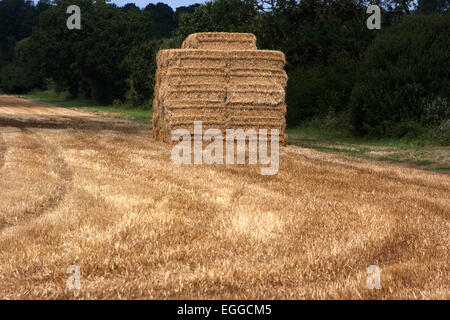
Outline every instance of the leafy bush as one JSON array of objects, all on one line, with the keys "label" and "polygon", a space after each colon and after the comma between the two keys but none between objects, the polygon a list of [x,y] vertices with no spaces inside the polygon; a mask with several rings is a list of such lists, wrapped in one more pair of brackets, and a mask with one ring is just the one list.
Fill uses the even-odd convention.
[{"label": "leafy bush", "polygon": [[410,134],[418,134],[420,123],[442,119],[449,112],[447,103],[450,93],[448,89],[450,86],[448,70],[450,70],[449,48],[450,16],[444,16],[438,14],[426,16],[422,15],[407,17],[400,23],[391,27],[377,37],[367,51],[362,66],[362,72],[359,84],[353,89],[350,103],[352,110],[352,120],[356,133],[360,134],[396,136],[400,137]]},{"label": "leafy bush", "polygon": [[28,71],[23,67],[16,65],[11,64],[4,67],[0,70],[0,86],[4,92],[9,93],[21,93],[29,91],[33,88],[34,84],[29,75]]},{"label": "leafy bush", "polygon": [[450,120],[446,120],[442,122],[438,128],[438,132],[439,140],[443,145],[449,146],[450,144]]},{"label": "leafy bush", "polygon": [[[150,12],[138,10],[120,10],[114,5],[108,4],[104,1],[82,0],[60,0],[40,15],[39,24],[33,31],[31,39],[35,49],[35,54],[39,58],[46,77],[54,79],[57,84],[67,88],[72,96],[86,96],[106,104],[110,103],[115,99],[122,99],[128,89],[126,80],[128,76],[119,66],[133,47],[153,38],[153,31]],[[66,25],[67,16],[66,12],[67,6],[77,4],[81,8],[82,16],[82,25],[81,30],[67,30]]]},{"label": "leafy bush", "polygon": [[0,69],[0,88],[7,93],[22,93],[27,92],[34,88],[41,88],[43,85],[43,78],[38,61],[32,54],[32,48],[30,47],[29,38],[27,38],[16,43],[14,50],[14,61],[6,64]]},{"label": "leafy bush", "polygon": [[287,123],[294,126],[302,124],[300,122],[316,117],[324,117],[344,111],[347,107],[356,76],[357,68],[357,62],[344,52],[336,56],[330,58],[330,65],[318,64],[312,67],[306,68],[299,68],[287,73],[289,77],[286,91],[287,111]]},{"label": "leafy bush", "polygon": [[424,99],[422,109],[423,107],[423,112],[421,118],[421,122],[426,125],[433,125],[440,124],[442,121],[450,119],[450,107],[448,99],[439,97],[434,97],[430,99]]},{"label": "leafy bush", "polygon": [[150,101],[152,100],[155,80],[156,66],[156,56],[159,46],[159,42],[153,41],[148,41],[132,48],[121,64],[121,69],[123,69],[125,73],[130,75],[128,79],[129,90],[125,93],[125,98],[127,102],[135,106],[144,106],[149,109],[151,105]]}]

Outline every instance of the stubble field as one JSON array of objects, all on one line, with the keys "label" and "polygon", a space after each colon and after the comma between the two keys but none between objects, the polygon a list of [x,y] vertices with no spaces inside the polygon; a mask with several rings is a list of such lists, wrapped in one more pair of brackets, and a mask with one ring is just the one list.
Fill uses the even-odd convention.
[{"label": "stubble field", "polygon": [[[276,176],[261,176],[259,168],[252,166],[174,166],[170,160],[171,146],[151,140],[151,127],[148,123],[117,119],[69,109],[56,108],[9,96],[0,96],[0,299],[194,299],[391,299],[395,298],[422,299],[449,298],[450,176],[288,145],[280,149],[280,170]],[[366,287],[367,269],[371,264],[381,267],[381,290],[371,290]],[[81,290],[68,290],[66,269],[71,265],[79,266],[81,273]]]}]

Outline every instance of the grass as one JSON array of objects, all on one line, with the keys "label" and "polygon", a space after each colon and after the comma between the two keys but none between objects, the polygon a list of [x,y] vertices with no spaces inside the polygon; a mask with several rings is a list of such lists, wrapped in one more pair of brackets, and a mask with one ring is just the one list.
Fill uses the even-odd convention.
[{"label": "grass", "polygon": [[420,161],[415,161],[414,164],[418,166],[427,166],[433,164],[433,162],[428,160],[418,160]]},{"label": "grass", "polygon": [[439,168],[435,168],[434,170],[439,171],[449,171],[450,173],[450,167],[437,167]]},{"label": "grass", "polygon": [[143,110],[130,108],[126,108],[114,106],[91,106],[89,107],[84,107],[85,110],[93,112],[99,112],[115,114],[119,115],[120,117],[129,119],[133,120],[148,121],[152,119],[152,110]]},{"label": "grass", "polygon": [[382,146],[395,147],[399,149],[406,149],[418,145],[417,141],[411,140],[407,141],[396,138],[379,138],[357,137],[353,136],[345,130],[336,130],[312,127],[307,125],[302,127],[292,127],[287,129],[286,132],[289,137],[296,138],[300,137],[307,138],[305,141],[316,142],[326,142],[331,144],[336,143],[342,143],[369,146]]},{"label": "grass", "polygon": [[363,154],[368,151],[366,150],[368,149],[360,149],[356,150],[339,148],[328,147],[318,146],[312,146],[313,149],[321,151],[328,151],[333,152],[344,153],[352,155],[358,155]]},{"label": "grass", "polygon": [[393,163],[401,163],[404,161],[400,160],[394,158],[386,157],[378,157],[380,158],[375,158],[380,161],[385,161]]},{"label": "grass", "polygon": [[[44,127],[39,127],[34,116],[28,119],[22,114],[20,124],[26,130],[3,126],[0,135],[0,299],[448,299],[448,241],[450,180],[444,175],[349,157],[333,150],[322,152],[290,145],[280,150],[280,170],[276,176],[262,176],[257,166],[209,165],[176,166],[170,161],[171,145],[149,140],[149,123],[127,121],[101,116],[70,119],[70,125],[64,124],[65,117],[51,116]],[[370,264],[381,267],[381,290],[367,289],[367,268]],[[67,290],[67,267],[77,265],[81,273],[81,290]],[[8,119],[0,108],[0,120],[5,124]]]},{"label": "grass", "polygon": [[52,91],[36,91],[29,94],[20,95],[23,97],[38,100],[38,101],[55,105],[66,108],[79,108],[90,112],[99,113],[103,113],[118,117],[132,120],[149,121],[152,119],[152,110],[144,110],[139,108],[131,107],[127,105],[100,105],[94,101],[80,98],[74,99],[69,99],[66,92],[59,93]]},{"label": "grass", "polygon": [[300,127],[288,128],[286,132],[289,138],[289,143],[303,147],[331,153],[344,153],[352,156],[356,156],[376,160],[416,167],[429,170],[435,170],[441,172],[450,172],[449,168],[450,162],[450,148],[447,146],[442,146],[432,141],[425,141],[418,139],[411,139],[381,138],[381,139],[362,137],[355,137],[344,130],[331,129],[320,127],[319,129],[317,125],[309,123]]}]

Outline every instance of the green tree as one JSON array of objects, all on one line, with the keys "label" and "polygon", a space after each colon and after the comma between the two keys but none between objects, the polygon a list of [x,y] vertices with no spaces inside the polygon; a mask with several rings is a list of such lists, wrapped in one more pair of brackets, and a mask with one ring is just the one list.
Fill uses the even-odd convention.
[{"label": "green tree", "polygon": [[155,81],[156,67],[156,58],[157,50],[160,45],[158,41],[150,40],[133,47],[129,53],[121,63],[121,67],[124,72],[129,75],[128,79],[129,89],[126,95],[126,100],[136,106],[142,106],[150,109],[152,100]]},{"label": "green tree", "polygon": [[14,46],[16,42],[29,36],[32,31],[32,27],[36,25],[38,21],[38,15],[49,7],[49,1],[47,0],[41,1],[35,6],[32,1],[20,0],[2,0],[0,3],[0,63],[9,60],[13,56]]},{"label": "green tree", "polygon": [[172,32],[177,28],[177,22],[175,18],[175,13],[171,7],[164,3],[158,2],[156,5],[151,3],[145,7],[145,11],[149,12],[153,20],[154,30],[156,38],[160,39],[162,38],[166,38],[170,37]]},{"label": "green tree", "polygon": [[[422,15],[406,17],[401,23],[394,25],[379,35],[368,49],[365,55],[361,70],[361,76],[352,92],[351,101],[353,124],[357,133],[361,134],[378,135],[402,136],[410,133],[417,127],[414,123],[420,123],[429,105],[433,109],[448,115],[448,104],[441,107],[436,107],[436,101],[449,101],[450,97],[449,87],[450,83],[448,70],[450,70],[449,48],[450,16],[434,15]],[[423,126],[431,123],[422,123]]]},{"label": "green tree", "polygon": [[196,8],[192,14],[180,14],[178,28],[175,32],[175,36],[181,41],[185,39],[190,34],[197,32],[248,32],[253,30],[254,19],[256,15],[256,10],[252,1],[234,0],[218,0],[209,2]]},{"label": "green tree", "polygon": [[445,13],[449,8],[450,4],[448,0],[419,0],[418,3],[418,10],[423,13],[425,14],[436,13]]},{"label": "green tree", "polygon": [[[73,96],[83,95],[97,99],[101,102],[108,103],[115,99],[122,99],[128,88],[126,80],[128,75],[118,66],[133,47],[152,38],[152,24],[150,14],[144,11],[126,10],[121,10],[114,5],[107,4],[106,1],[80,0],[59,0],[50,8],[41,14],[39,25],[33,32],[31,39],[35,50],[39,57],[46,76],[55,80],[60,87],[67,87]],[[67,6],[77,4],[81,10],[81,30],[69,30],[66,26],[67,13],[66,15]]]},{"label": "green tree", "polygon": [[0,69],[0,88],[7,93],[19,93],[26,92],[34,88],[39,88],[42,86],[43,78],[38,59],[34,55],[31,47],[29,37],[16,43],[14,50],[13,61],[9,63]]},{"label": "green tree", "polygon": [[183,6],[176,8],[174,16],[178,27],[179,19],[182,14],[192,14],[195,10],[197,8],[202,5],[198,4],[192,4],[194,5],[187,6]]}]

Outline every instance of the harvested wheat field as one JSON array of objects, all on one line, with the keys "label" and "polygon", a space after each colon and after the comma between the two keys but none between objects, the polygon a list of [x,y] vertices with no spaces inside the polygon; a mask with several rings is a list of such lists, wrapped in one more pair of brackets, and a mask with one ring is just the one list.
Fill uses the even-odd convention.
[{"label": "harvested wheat field", "polygon": [[[281,148],[279,173],[274,176],[261,176],[257,167],[232,165],[209,165],[175,166],[170,161],[171,146],[152,140],[151,125],[37,104],[29,100],[0,96],[0,298],[5,299],[121,299],[236,298],[273,299],[389,299],[398,298],[423,299],[450,298],[449,283],[450,177],[445,175],[290,146]],[[66,289],[67,269],[72,264],[81,269],[81,290]],[[381,289],[368,290],[366,268],[377,264],[381,269]]]}]

